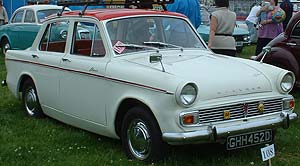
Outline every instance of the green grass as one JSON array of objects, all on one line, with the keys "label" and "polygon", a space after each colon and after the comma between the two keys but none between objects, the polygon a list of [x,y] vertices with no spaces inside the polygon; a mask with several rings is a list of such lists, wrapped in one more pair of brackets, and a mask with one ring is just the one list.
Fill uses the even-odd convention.
[{"label": "green grass", "polygon": [[[50,118],[37,119],[29,118],[24,112],[20,102],[12,96],[7,87],[0,88],[0,166],[19,166],[28,165],[32,166],[36,165],[40,166],[48,165],[63,166],[80,165],[84,166],[107,165],[134,166],[146,165],[171,166],[201,165],[208,166],[230,165],[235,166],[259,165],[264,166],[267,164],[261,161],[260,152],[261,145],[249,148],[232,151],[226,151],[222,145],[218,144],[193,145],[183,146],[173,146],[169,148],[167,158],[159,163],[151,164],[145,164],[142,162],[128,160],[125,155],[120,141],[101,136],[69,126]],[[274,166],[300,165],[300,124],[299,120],[287,130],[279,129],[276,136],[275,141],[276,157],[271,161]],[[254,46],[248,46],[238,56],[246,58],[250,57],[253,53]],[[3,55],[0,58],[0,80],[5,79],[6,74]],[[294,91],[294,95],[297,100],[296,112],[300,113],[300,107],[299,103],[300,93]]]}]

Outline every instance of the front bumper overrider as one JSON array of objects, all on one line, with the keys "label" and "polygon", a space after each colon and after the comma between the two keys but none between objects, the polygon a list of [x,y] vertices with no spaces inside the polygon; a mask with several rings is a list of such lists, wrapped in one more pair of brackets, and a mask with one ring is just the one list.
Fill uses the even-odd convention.
[{"label": "front bumper overrider", "polygon": [[272,119],[247,123],[241,125],[224,127],[217,127],[213,125],[208,127],[207,130],[196,131],[180,133],[163,133],[162,137],[164,141],[172,145],[188,144],[192,143],[203,142],[217,142],[215,141],[222,138],[226,138],[227,136],[242,133],[254,131],[265,129],[272,129],[276,128],[281,127],[285,129],[289,128],[290,122],[296,120],[299,116],[295,113],[293,113],[289,114],[285,112],[283,112],[277,117]]}]

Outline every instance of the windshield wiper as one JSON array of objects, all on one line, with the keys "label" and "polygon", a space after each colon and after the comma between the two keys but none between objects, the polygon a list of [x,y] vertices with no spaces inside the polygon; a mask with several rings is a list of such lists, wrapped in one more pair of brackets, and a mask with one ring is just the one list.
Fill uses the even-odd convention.
[{"label": "windshield wiper", "polygon": [[138,49],[150,49],[158,51],[158,48],[148,46],[144,45],[130,44],[123,44],[119,45],[116,45],[116,47],[123,47],[128,48],[131,49],[129,48]]},{"label": "windshield wiper", "polygon": [[183,50],[183,47],[172,44],[161,42],[143,42],[143,44],[148,45],[156,46],[161,47],[168,47],[181,48],[179,49]]}]

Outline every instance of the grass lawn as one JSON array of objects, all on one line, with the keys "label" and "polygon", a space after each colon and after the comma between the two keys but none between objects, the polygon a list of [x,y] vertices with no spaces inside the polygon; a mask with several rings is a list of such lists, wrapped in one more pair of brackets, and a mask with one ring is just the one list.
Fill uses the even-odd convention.
[{"label": "grass lawn", "polygon": [[[180,146],[173,146],[169,148],[168,154],[167,158],[159,163],[151,164],[146,164],[142,162],[128,160],[123,151],[120,141],[101,136],[69,126],[50,118],[36,119],[27,117],[21,106],[21,102],[14,98],[7,87],[0,87],[0,166],[32,166],[36,165],[41,166],[47,165],[64,166],[78,165],[87,166],[104,165],[137,166],[143,165],[172,166],[185,166],[189,165],[198,166],[214,166],[225,165],[236,166],[259,165],[264,166],[267,164],[261,161],[260,148],[263,146],[258,146],[232,151],[226,151],[223,145],[217,144],[194,145]],[[275,141],[276,156],[272,161],[273,166],[288,166],[300,165],[300,120],[292,124],[288,130],[279,129],[276,136]],[[252,55],[256,46],[248,46],[237,56],[247,58]],[[0,80],[5,79],[6,74],[3,55],[0,55]],[[293,93],[297,101],[296,112],[300,113],[300,106],[299,102],[300,94],[299,90]]]}]

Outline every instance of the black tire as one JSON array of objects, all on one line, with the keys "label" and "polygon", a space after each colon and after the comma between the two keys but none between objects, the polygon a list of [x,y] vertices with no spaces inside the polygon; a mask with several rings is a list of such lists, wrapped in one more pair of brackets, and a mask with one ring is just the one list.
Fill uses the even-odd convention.
[{"label": "black tire", "polygon": [[7,38],[3,39],[3,41],[1,43],[1,53],[4,55],[6,55],[6,51],[10,49],[11,47],[11,46]]},{"label": "black tire", "polygon": [[30,79],[26,79],[22,87],[22,103],[25,110],[28,116],[33,117],[43,117],[44,115],[44,114],[41,108],[38,97],[37,93],[36,88],[32,80]]},{"label": "black tire", "polygon": [[150,112],[142,107],[132,107],[126,114],[123,121],[122,125],[121,134],[122,144],[125,152],[128,158],[133,159],[141,160],[147,162],[152,162],[157,161],[163,158],[165,154],[166,150],[166,143],[163,142],[162,138],[162,134],[159,126],[155,119]]}]

